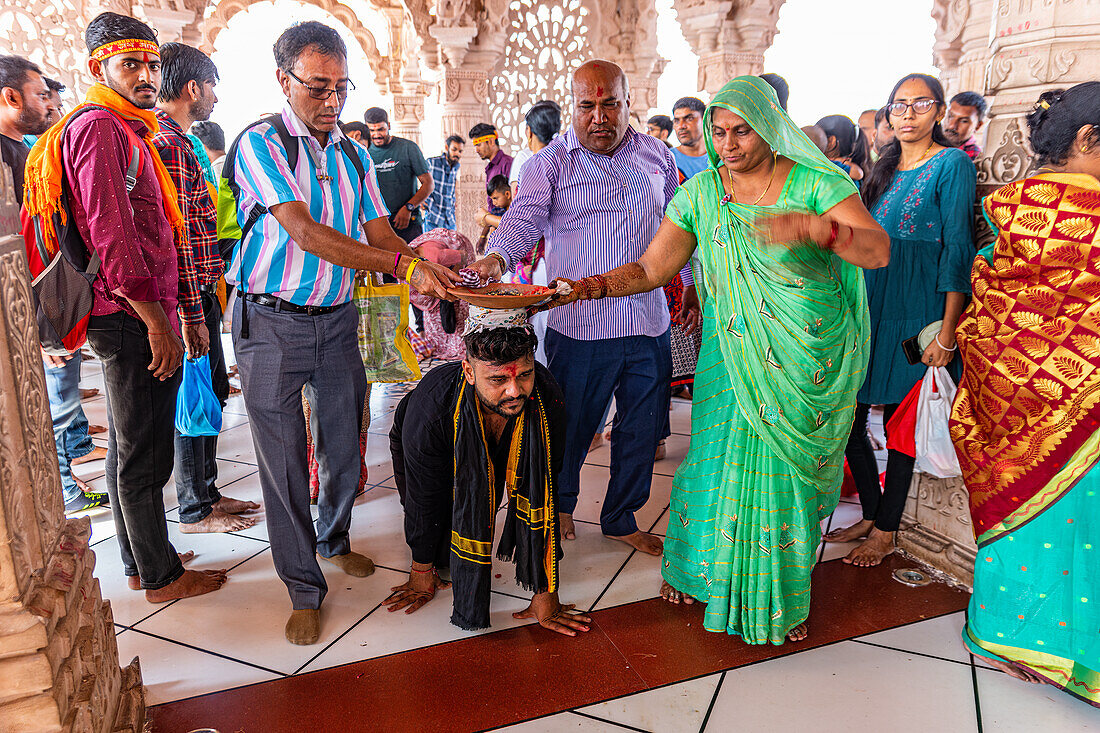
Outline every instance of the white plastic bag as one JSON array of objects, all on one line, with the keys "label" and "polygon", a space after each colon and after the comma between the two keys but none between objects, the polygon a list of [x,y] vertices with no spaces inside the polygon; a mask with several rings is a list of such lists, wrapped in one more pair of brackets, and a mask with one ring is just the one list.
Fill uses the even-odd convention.
[{"label": "white plastic bag", "polygon": [[917,408],[915,432],[916,470],[941,478],[957,477],[961,475],[961,468],[949,432],[949,420],[956,388],[947,370],[942,367],[929,367],[923,380]]}]

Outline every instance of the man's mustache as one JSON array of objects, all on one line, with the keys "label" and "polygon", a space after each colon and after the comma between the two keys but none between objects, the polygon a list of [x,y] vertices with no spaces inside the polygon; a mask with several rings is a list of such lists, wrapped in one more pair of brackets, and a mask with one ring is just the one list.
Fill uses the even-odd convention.
[{"label": "man's mustache", "polygon": [[134,91],[142,91],[149,90],[147,91],[157,92],[157,88],[153,86],[149,85],[141,85],[134,88]]}]

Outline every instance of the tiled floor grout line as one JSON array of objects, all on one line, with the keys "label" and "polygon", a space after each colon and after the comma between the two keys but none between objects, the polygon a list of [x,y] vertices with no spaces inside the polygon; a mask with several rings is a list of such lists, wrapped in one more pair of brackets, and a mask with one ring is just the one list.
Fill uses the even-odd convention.
[{"label": "tiled floor grout line", "polygon": [[580,712],[577,710],[570,710],[565,713],[576,715],[588,719],[611,725],[615,727],[620,728],[638,733],[651,733],[653,732],[626,724],[585,713]]},{"label": "tiled floor grout line", "polygon": [[723,671],[717,683],[709,705],[701,723],[698,733],[704,733],[707,727],[709,720],[722,688],[727,672]]},{"label": "tiled floor grout line", "polygon": [[983,725],[981,708],[980,695],[977,676],[977,666],[974,662],[974,658],[971,654],[971,664],[970,662],[973,689],[975,709],[977,733],[983,733],[984,729]]},{"label": "tiled floor grout line", "polygon": [[[607,584],[588,609],[589,613],[593,612],[596,606],[614,583],[622,571],[639,550],[633,549],[628,555],[624,562],[612,577],[609,583]],[[669,510],[667,506],[651,525],[648,531],[650,534],[660,521]]]},{"label": "tiled floor grout line", "polygon": [[[283,672],[250,662],[232,657],[216,652],[156,634],[131,627],[130,631],[193,650],[233,662],[244,665],[283,677],[290,676]],[[219,690],[218,692],[227,691],[225,690]]]},{"label": "tiled floor grout line", "polygon": [[[825,649],[849,641],[854,641],[858,637],[848,637],[800,650],[786,653],[722,669],[712,670],[679,680],[648,687],[641,691],[614,696],[591,704],[603,703],[622,699],[641,692],[651,691],[704,678],[717,674],[724,674],[729,671],[746,669],[761,663],[789,657],[800,653]],[[863,636],[902,628],[951,615],[958,611],[952,611],[869,632]],[[512,725],[525,721],[514,721]],[[625,605],[639,601],[632,601]],[[609,609],[599,609],[604,611]]]},{"label": "tiled floor grout line", "polygon": [[342,639],[367,618],[384,605],[384,602],[380,602],[357,621],[349,626],[345,631],[340,634],[316,654],[308,659],[305,663],[298,667],[290,676],[293,676],[298,674]]},{"label": "tiled floor grout line", "polygon": [[854,638],[849,640],[861,644],[902,653],[965,666],[972,666],[971,662],[956,660],[922,652],[892,646],[868,641],[858,638]]},{"label": "tiled floor grout line", "polygon": [[[977,674],[977,666],[974,653],[969,653],[975,706],[977,733],[983,733],[984,728],[982,718],[980,696]],[[964,616],[964,630],[969,618],[969,607],[963,610]]]}]

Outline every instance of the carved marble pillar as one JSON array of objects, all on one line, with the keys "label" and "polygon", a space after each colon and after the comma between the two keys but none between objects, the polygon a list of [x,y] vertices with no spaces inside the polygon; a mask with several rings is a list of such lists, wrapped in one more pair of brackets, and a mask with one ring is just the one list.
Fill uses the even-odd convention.
[{"label": "carved marble pillar", "polygon": [[1022,177],[1035,167],[1026,143],[1028,133],[1025,119],[1041,92],[1057,88],[1066,88],[1095,78],[1100,67],[1100,0],[997,0],[994,15],[993,37],[986,94],[993,98],[984,154],[978,161],[978,180],[980,191],[986,192]]},{"label": "carved marble pillar", "polygon": [[968,589],[973,587],[974,562],[977,550],[969,507],[969,496],[961,478],[940,479],[916,471],[911,483],[910,490],[897,538],[898,547],[907,554],[945,574]]},{"label": "carved marble pillar", "polygon": [[601,37],[610,38],[603,51],[598,44],[592,44],[596,54],[606,54],[607,59],[616,63],[624,70],[629,83],[631,95],[631,120],[637,128],[643,130],[651,110],[657,107],[657,87],[660,76],[668,62],[657,53],[656,23],[657,13],[652,0],[621,0],[602,9],[600,16],[603,27],[599,32]]},{"label": "carved marble pillar", "polygon": [[746,0],[742,2],[730,0],[674,0],[674,6],[684,34],[699,58],[699,74],[698,87],[713,96],[729,80],[740,75],[762,73],[764,53],[774,41],[779,9],[786,0]]},{"label": "carved marble pillar", "polygon": [[393,99],[393,114],[392,119],[394,135],[409,139],[421,146],[421,133],[420,126],[424,119],[425,112],[424,99],[424,93],[408,95],[404,94],[394,94]]},{"label": "carved marble pillar", "polygon": [[491,119],[489,105],[489,72],[472,64],[456,68],[444,67],[440,87],[442,107],[442,125],[441,132],[444,137],[457,133],[467,140],[461,159],[456,190],[456,218],[458,231],[475,240],[481,232],[475,218],[478,208],[486,204],[485,162],[480,159],[469,139],[469,131],[474,125]]},{"label": "carved marble pillar", "polygon": [[[948,99],[961,91],[974,91],[984,94],[986,87],[985,74],[990,55],[990,38],[995,0],[935,0],[932,13],[937,23],[933,53],[933,62],[940,71],[940,79],[943,84]],[[985,127],[979,133],[979,144],[984,145]]]},{"label": "carved marble pillar", "polygon": [[110,603],[103,601],[97,579],[92,576],[96,556],[89,548],[90,520],[64,518],[60,483],[22,237],[6,235],[18,230],[18,211],[8,167],[0,164],[0,255],[0,731],[27,733],[140,733],[145,721],[144,694],[137,660],[120,670]]},{"label": "carved marble pillar", "polygon": [[[159,43],[176,42],[193,43],[196,18],[197,14],[195,10],[186,8],[177,10],[174,3],[166,2],[143,2],[141,6],[144,16],[143,20],[157,31],[157,39]],[[187,39],[184,38],[185,30],[189,30]]]}]

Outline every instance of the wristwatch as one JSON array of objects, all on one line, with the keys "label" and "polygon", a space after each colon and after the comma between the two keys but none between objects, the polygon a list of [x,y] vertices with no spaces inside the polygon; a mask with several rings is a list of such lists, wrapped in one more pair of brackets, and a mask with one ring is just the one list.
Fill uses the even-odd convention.
[{"label": "wristwatch", "polygon": [[410,212],[415,212],[419,207],[415,205],[408,203],[406,205],[405,203],[405,208]]}]

